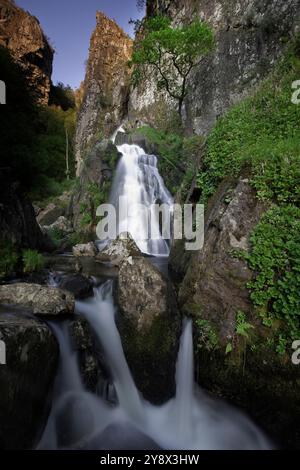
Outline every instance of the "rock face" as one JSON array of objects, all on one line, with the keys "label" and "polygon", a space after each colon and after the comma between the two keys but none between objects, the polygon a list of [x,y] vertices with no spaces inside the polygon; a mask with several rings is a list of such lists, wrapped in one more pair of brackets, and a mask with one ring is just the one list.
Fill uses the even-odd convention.
[{"label": "rock face", "polygon": [[70,292],[75,296],[75,299],[82,299],[93,296],[93,286],[89,279],[79,274],[74,274],[76,275],[64,276],[58,286],[63,290]]},{"label": "rock face", "polygon": [[[237,255],[238,250],[249,251],[249,236],[268,207],[257,200],[255,191],[251,188],[247,180],[224,180],[208,206],[205,228],[205,243],[202,251],[191,253],[187,258],[182,245],[174,246],[171,256],[171,268],[178,282],[179,306],[184,314],[193,317],[196,322],[196,368],[198,383],[214,394],[228,399],[249,413],[274,441],[276,445],[290,447],[299,446],[300,437],[297,425],[300,415],[300,403],[296,385],[300,379],[300,368],[292,365],[291,361],[278,355],[268,344],[273,335],[280,333],[280,323],[271,330],[264,326],[254,310],[247,284],[252,278],[253,273],[248,267],[246,261]],[[238,315],[242,313],[245,322],[251,325],[244,336],[238,332]],[[229,344],[231,349],[225,353]]]},{"label": "rock face", "polygon": [[86,156],[82,163],[79,187],[77,187],[73,195],[71,207],[71,215],[74,227],[82,230],[82,222],[87,212],[90,216],[92,233],[95,237],[95,229],[96,219],[95,221],[96,209],[100,202],[104,203],[108,201],[110,191],[113,178],[114,171],[117,165],[119,154],[115,145],[109,139],[104,139],[101,141],[97,142],[90,152]]},{"label": "rock face", "polygon": [[222,315],[222,328],[224,335],[223,339],[225,346],[234,333],[236,312],[240,310],[246,313],[250,311],[252,307],[246,285],[252,278],[253,274],[247,266],[246,262],[234,255],[237,250],[249,250],[249,238],[252,231],[258,223],[266,208],[257,200],[255,191],[250,187],[247,180],[241,180],[235,185],[230,181],[224,181],[215,197],[211,200],[206,223],[204,250],[193,254],[179,293],[180,303],[185,314],[191,315],[198,309],[203,318],[220,323],[220,315]]},{"label": "rock face", "polygon": [[31,203],[28,199],[19,189],[18,183],[9,182],[10,178],[5,171],[0,171],[0,242],[13,244],[16,248],[30,248],[40,250],[48,250],[52,248],[51,242],[42,232],[37,224],[33,207]]},{"label": "rock face", "polygon": [[95,244],[92,242],[85,244],[80,244],[73,247],[73,255],[77,257],[81,257],[83,256],[90,257],[94,257],[98,254]]},{"label": "rock face", "polygon": [[[223,0],[174,0],[161,0],[154,2],[149,0],[147,9],[149,17],[157,12],[170,15],[175,24],[179,24],[193,17],[199,17],[212,25],[216,33],[217,45],[215,52],[205,59],[191,76],[189,86],[190,90],[185,103],[186,125],[189,130],[193,130],[200,135],[208,133],[218,118],[232,105],[241,99],[267,75],[283,50],[287,39],[299,31],[300,23],[300,0],[241,0],[237,1]],[[157,111],[155,104],[161,99],[152,81],[154,77],[149,74],[149,81],[131,93],[130,106],[130,116],[141,119],[145,119],[151,122],[155,121]],[[162,93],[161,98],[170,107],[169,100]]]},{"label": "rock face", "polygon": [[132,257],[143,256],[130,234],[126,233],[121,233],[117,239],[113,241],[98,255],[98,259],[108,260],[116,265],[120,265],[125,262],[127,262],[130,264],[133,262]]},{"label": "rock face", "polygon": [[58,345],[49,328],[37,319],[30,318],[21,313],[3,311],[0,315],[0,340],[4,342],[6,347],[6,365],[0,365],[0,387],[1,391],[0,410],[0,446],[2,450],[32,449],[37,444],[42,428],[46,421],[51,401],[50,395],[56,372],[58,360]]},{"label": "rock face", "polygon": [[52,64],[54,52],[41,28],[39,21],[33,16],[16,6],[14,2],[10,0],[0,0],[0,45],[9,49],[13,57],[21,66],[25,72],[29,83],[40,104],[48,105],[51,84]]},{"label": "rock face", "polygon": [[128,364],[131,369],[138,388],[143,394],[145,398],[155,403],[162,403],[173,395],[175,391],[175,369],[181,325],[174,294],[169,283],[155,267],[145,258],[134,258],[132,264],[124,262],[120,267],[118,290],[118,301],[120,308],[118,323]]},{"label": "rock face", "polygon": [[18,305],[31,310],[34,314],[51,316],[55,316],[69,314],[73,314],[74,310],[74,296],[68,292],[52,287],[43,286],[36,284],[17,283],[19,284],[0,285],[0,304],[7,304]]},{"label": "rock face", "polygon": [[82,165],[87,149],[92,148],[96,137],[102,134],[108,137],[119,124],[126,113],[129,87],[130,71],[127,64],[132,52],[132,41],[114,21],[108,18],[102,12],[97,12],[97,25],[91,39],[89,56],[83,90],[83,99],[78,121],[75,143],[78,175],[81,174]]}]

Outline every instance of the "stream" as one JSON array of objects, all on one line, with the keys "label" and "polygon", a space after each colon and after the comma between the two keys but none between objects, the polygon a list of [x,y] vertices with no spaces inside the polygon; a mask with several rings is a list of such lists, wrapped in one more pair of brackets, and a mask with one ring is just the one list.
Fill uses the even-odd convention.
[{"label": "stream", "polygon": [[[193,325],[191,320],[184,319],[176,370],[176,395],[162,406],[155,406],[145,400],[136,387],[124,354],[121,340],[115,321],[117,311],[113,297],[113,281],[107,280],[94,289],[94,296],[84,301],[76,301],[76,314],[86,319],[104,353],[105,361],[113,380],[114,394],[117,398],[116,403],[107,400],[107,397],[90,393],[85,389],[81,376],[77,357],[72,345],[67,323],[49,323],[60,345],[60,363],[53,394],[52,409],[45,429],[37,449],[128,450],[148,450],[163,449],[167,450],[270,449],[272,445],[259,429],[241,412],[221,401],[210,397],[194,382],[193,339]],[[125,144],[117,147],[122,156],[116,174],[111,196],[111,200],[117,208],[119,196],[127,196],[131,206],[137,203],[143,203],[148,207],[158,201],[172,208],[173,199],[165,186],[157,168],[157,160],[155,156],[146,155],[141,147]],[[154,239],[149,239],[149,234],[139,215],[129,216],[118,220],[118,233],[129,232],[143,253],[154,256],[154,264],[161,266],[160,259],[167,259],[170,249],[170,241],[164,239],[161,235]]]}]

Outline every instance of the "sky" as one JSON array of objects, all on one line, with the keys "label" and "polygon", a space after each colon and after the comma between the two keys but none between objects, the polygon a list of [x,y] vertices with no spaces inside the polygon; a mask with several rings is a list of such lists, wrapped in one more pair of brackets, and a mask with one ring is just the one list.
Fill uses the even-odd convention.
[{"label": "sky", "polygon": [[131,18],[138,19],[144,14],[138,10],[136,4],[136,0],[16,0],[17,5],[28,11],[39,19],[44,32],[50,39],[50,41],[56,51],[54,59],[52,80],[55,84],[60,81],[75,88],[79,86],[85,75],[85,62],[88,57],[89,44],[91,35],[96,25],[96,11],[99,10],[105,13],[109,17],[115,19],[118,24],[129,34],[133,37],[133,27],[128,24]]}]

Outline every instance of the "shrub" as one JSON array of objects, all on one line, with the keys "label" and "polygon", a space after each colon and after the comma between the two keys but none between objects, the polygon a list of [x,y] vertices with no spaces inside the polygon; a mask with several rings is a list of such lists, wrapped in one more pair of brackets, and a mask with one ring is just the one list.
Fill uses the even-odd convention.
[{"label": "shrub", "polygon": [[251,292],[251,298],[259,314],[264,319],[264,324],[272,326],[274,319],[284,320],[284,328],[291,339],[299,339],[300,331],[300,215],[300,209],[291,205],[284,207],[275,207],[267,212],[252,234],[251,239],[251,251],[247,258],[250,267],[255,273],[255,278],[249,285]]},{"label": "shrub", "polygon": [[18,255],[13,245],[9,243],[2,242],[0,246],[0,278],[3,278],[12,274],[14,271],[17,265],[18,261]]},{"label": "shrub", "polygon": [[297,57],[296,46],[293,46],[278,65],[274,73],[263,84],[255,94],[232,108],[223,118],[219,120],[207,141],[207,151],[204,158],[204,170],[198,176],[198,185],[202,192],[202,202],[206,202],[209,197],[213,194],[220,181],[227,176],[238,176],[245,166],[249,169],[251,177],[251,183],[256,190],[260,199],[275,200],[279,202],[299,204],[300,162],[300,135],[299,131],[300,113],[300,107],[291,102],[292,83],[300,77],[300,61]]},{"label": "shrub", "polygon": [[23,251],[23,269],[24,273],[30,273],[37,272],[43,269],[45,262],[44,257],[39,253],[35,250],[28,249]]}]

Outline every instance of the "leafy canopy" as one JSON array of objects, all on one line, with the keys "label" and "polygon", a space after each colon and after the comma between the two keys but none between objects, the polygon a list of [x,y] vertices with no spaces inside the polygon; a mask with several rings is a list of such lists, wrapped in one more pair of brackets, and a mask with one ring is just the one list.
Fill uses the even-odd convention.
[{"label": "leafy canopy", "polygon": [[170,18],[161,15],[146,20],[143,26],[143,39],[138,42],[133,53],[132,64],[136,66],[133,75],[134,84],[137,85],[141,80],[145,78],[148,71],[147,65],[153,68],[157,72],[158,78],[158,88],[163,89],[174,99],[178,101],[178,106],[179,114],[181,114],[183,102],[188,92],[187,81],[188,77],[192,71],[208,53],[212,51],[214,47],[214,36],[211,27],[207,24],[197,19],[190,24],[177,27],[173,27]]}]

